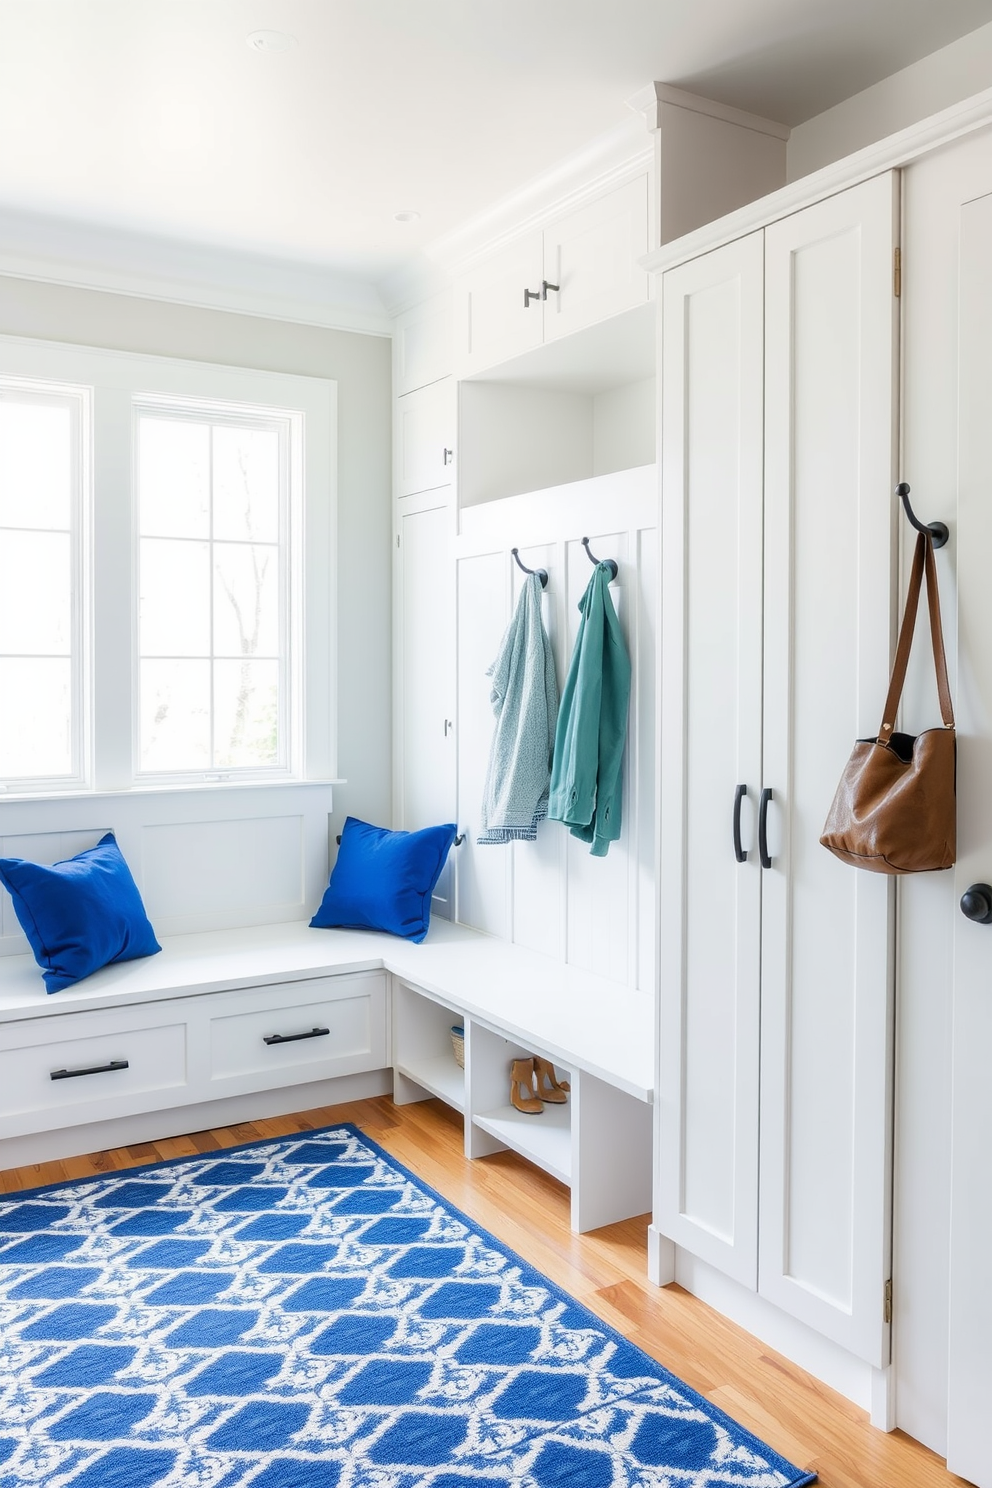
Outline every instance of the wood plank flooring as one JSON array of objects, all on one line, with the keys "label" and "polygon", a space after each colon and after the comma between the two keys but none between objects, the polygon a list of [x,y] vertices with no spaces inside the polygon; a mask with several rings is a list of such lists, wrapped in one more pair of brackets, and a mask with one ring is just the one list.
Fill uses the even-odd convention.
[{"label": "wood plank flooring", "polygon": [[578,1237],[569,1230],[568,1191],[546,1175],[509,1152],[468,1163],[463,1157],[461,1118],[437,1100],[396,1108],[388,1096],[1,1172],[2,1193],[212,1150],[349,1120],[461,1209],[676,1374],[799,1466],[817,1470],[823,1488],[950,1488],[964,1481],[947,1472],[942,1460],[901,1432],[886,1434],[871,1428],[864,1412],[676,1286],[657,1290],[646,1278],[646,1216]]}]

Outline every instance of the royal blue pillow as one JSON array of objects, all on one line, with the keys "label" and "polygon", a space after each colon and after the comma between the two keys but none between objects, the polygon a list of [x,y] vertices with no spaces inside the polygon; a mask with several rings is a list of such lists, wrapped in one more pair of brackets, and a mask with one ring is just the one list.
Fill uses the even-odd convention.
[{"label": "royal blue pillow", "polygon": [[310,923],[315,928],[356,928],[378,930],[421,943],[429,929],[431,897],[456,834],[456,826],[450,823],[413,832],[389,831],[348,816],[343,827],[337,860],[321,904]]},{"label": "royal blue pillow", "polygon": [[30,943],[50,994],[65,989],[109,963],[147,957],[161,950],[144,909],[140,894],[112,833],[106,833],[97,846],[49,867],[16,858],[0,858],[0,880],[11,895],[16,915]]}]

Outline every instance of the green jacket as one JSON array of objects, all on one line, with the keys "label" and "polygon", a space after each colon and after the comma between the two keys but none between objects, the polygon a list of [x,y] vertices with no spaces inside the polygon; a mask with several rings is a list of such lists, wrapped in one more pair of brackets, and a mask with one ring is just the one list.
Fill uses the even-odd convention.
[{"label": "green jacket", "polygon": [[621,829],[622,767],[631,679],[630,660],[609,591],[611,569],[607,563],[599,563],[578,606],[582,616],[557,720],[548,816],[569,826],[573,835],[591,844],[592,855],[606,856],[610,842],[619,839]]}]

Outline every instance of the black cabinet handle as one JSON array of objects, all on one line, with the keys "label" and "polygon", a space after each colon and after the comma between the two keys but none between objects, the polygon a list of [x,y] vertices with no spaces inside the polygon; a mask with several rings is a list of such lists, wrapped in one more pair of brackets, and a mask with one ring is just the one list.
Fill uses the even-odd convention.
[{"label": "black cabinet handle", "polygon": [[263,1040],[266,1045],[272,1045],[304,1040],[326,1036],[330,1033],[329,1028],[314,1027],[313,1029],[305,1032],[289,1035],[275,1034],[268,1036],[263,1036]]},{"label": "black cabinet handle", "polygon": [[761,866],[765,870],[772,866],[772,860],[768,853],[767,838],[767,816],[768,804],[772,799],[773,793],[771,788],[764,788],[760,794],[758,825],[758,835],[759,855]]},{"label": "black cabinet handle", "polygon": [[735,793],[733,816],[733,838],[735,857],[739,864],[747,861],[748,853],[742,848],[741,835],[741,813],[742,801],[747,795],[747,784],[738,784]]},{"label": "black cabinet handle", "polygon": [[64,1069],[50,1072],[50,1077],[53,1081],[71,1078],[82,1077],[102,1073],[126,1070],[129,1066],[129,1060],[114,1060],[105,1065],[78,1069]]},{"label": "black cabinet handle", "polygon": [[984,883],[978,883],[970,886],[961,897],[960,907],[964,915],[971,920],[980,924],[992,924],[992,886]]}]

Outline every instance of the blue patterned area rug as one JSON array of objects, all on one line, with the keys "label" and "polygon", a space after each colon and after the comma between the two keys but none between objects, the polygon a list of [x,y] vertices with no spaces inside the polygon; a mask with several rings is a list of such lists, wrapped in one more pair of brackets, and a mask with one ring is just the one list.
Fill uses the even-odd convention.
[{"label": "blue patterned area rug", "polygon": [[388,1488],[783,1488],[812,1481],[478,1228],[350,1125],[7,1196],[0,1204],[0,1488]]}]

